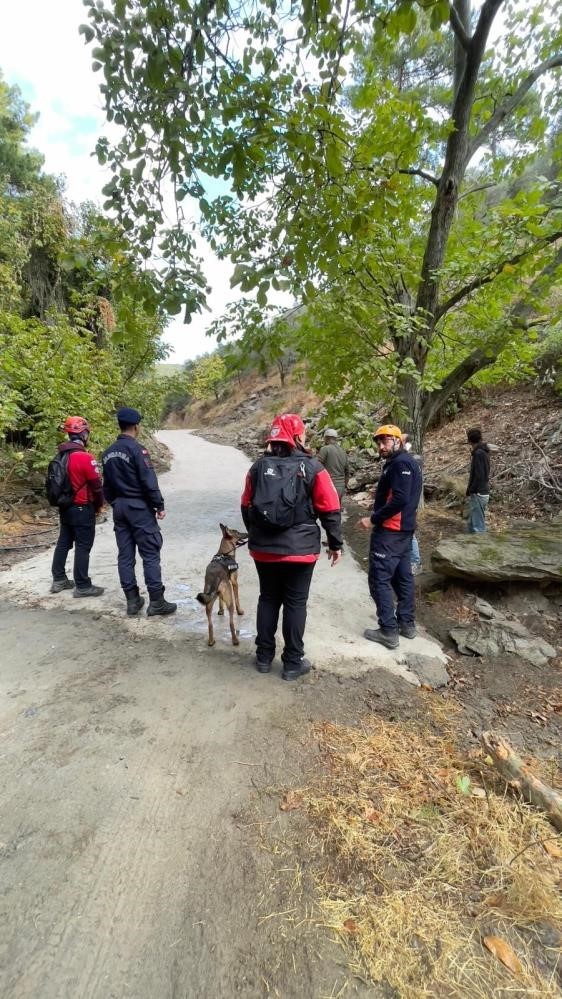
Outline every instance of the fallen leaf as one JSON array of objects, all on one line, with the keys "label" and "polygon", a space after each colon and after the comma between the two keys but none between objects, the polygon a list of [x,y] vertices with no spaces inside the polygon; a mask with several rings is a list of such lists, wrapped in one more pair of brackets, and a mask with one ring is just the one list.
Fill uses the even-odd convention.
[{"label": "fallen leaf", "polygon": [[175,791],[176,795],[183,796],[184,796],[186,792],[185,790],[177,789]]},{"label": "fallen leaf", "polygon": [[485,936],[482,941],[484,945],[490,952],[495,957],[510,970],[516,974],[521,974],[523,970],[522,965],[514,951],[506,941],[501,938],[494,936]]},{"label": "fallen leaf", "polygon": [[279,806],[280,810],[287,811],[299,809],[303,803],[303,796],[294,791],[288,791],[285,795]]},{"label": "fallen leaf", "polygon": [[546,852],[551,856],[555,858],[562,858],[562,849],[558,842],[554,840],[547,840],[543,842],[543,846]]},{"label": "fallen leaf", "polygon": [[373,807],[365,806],[364,812],[364,816],[366,820],[374,824],[380,820],[381,814],[380,812],[376,811]]},{"label": "fallen leaf", "polygon": [[354,919],[348,918],[343,922],[343,926],[346,931],[351,934],[356,934],[358,931],[358,927]]}]

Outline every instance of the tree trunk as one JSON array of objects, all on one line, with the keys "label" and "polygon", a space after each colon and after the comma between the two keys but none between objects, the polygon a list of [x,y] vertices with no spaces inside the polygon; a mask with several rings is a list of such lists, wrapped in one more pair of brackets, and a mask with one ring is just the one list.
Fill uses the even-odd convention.
[{"label": "tree trunk", "polygon": [[[454,128],[448,136],[443,171],[437,188],[425,250],[416,301],[416,312],[422,316],[428,328],[429,345],[424,348],[427,354],[437,318],[440,283],[440,273],[444,262],[447,246],[461,187],[469,160],[469,129],[477,81],[491,26],[503,0],[484,0],[476,30],[462,56],[457,52],[454,83],[456,87],[451,116]],[[467,5],[457,0],[455,9],[461,21],[466,19]],[[414,338],[410,346],[412,357],[415,352]]]},{"label": "tree trunk", "polygon": [[482,732],[481,743],[485,752],[490,755],[500,773],[509,784],[517,788],[526,800],[544,811],[548,819],[558,830],[562,831],[562,796],[552,788],[533,775],[529,768],[515,752],[507,741],[492,731]]},{"label": "tree trunk", "polygon": [[402,407],[407,414],[406,420],[400,418],[397,422],[402,430],[409,434],[414,452],[421,454],[423,449],[423,438],[425,427],[423,421],[423,392],[417,379],[411,376],[407,376],[400,381],[398,387],[398,392]]}]

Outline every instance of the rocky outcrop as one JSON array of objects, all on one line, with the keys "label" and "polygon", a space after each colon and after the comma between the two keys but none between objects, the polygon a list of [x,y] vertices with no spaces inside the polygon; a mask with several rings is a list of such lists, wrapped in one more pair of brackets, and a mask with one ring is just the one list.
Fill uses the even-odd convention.
[{"label": "rocky outcrop", "polygon": [[529,581],[546,581],[562,582],[562,525],[555,523],[543,525],[528,523],[506,532],[461,536],[441,542],[431,557],[432,567],[437,572],[450,577],[480,582]]},{"label": "rocky outcrop", "polygon": [[480,618],[467,625],[454,628],[450,631],[450,635],[461,654],[494,657],[504,653],[514,654],[535,666],[542,666],[557,655],[556,649],[543,638],[530,632],[521,621],[511,618],[485,601],[477,598],[474,603],[474,608]]}]

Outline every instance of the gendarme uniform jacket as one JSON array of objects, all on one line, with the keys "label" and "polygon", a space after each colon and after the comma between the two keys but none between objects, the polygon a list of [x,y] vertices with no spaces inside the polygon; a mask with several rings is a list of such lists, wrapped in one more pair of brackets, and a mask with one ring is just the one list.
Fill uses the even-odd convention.
[{"label": "gendarme uniform jacket", "polygon": [[158,512],[164,510],[164,500],[160,491],[157,478],[148,451],[134,438],[126,434],[120,434],[115,442],[106,449],[102,456],[104,493],[107,501],[112,504],[118,499],[142,499],[152,511]]}]

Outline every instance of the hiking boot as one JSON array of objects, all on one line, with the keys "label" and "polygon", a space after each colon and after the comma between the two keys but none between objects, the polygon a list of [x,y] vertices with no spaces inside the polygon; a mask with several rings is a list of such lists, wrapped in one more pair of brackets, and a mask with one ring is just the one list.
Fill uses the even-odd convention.
[{"label": "hiking boot", "polygon": [[136,616],[144,605],[145,601],[144,597],[140,596],[138,587],[133,590],[127,591],[125,593],[127,604],[127,616]]},{"label": "hiking boot", "polygon": [[166,616],[175,613],[177,609],[177,603],[170,602],[165,599],[163,594],[164,590],[162,589],[158,594],[154,593],[149,595],[150,598],[147,610],[147,617],[154,616]]},{"label": "hiking boot", "polygon": [[366,629],[364,632],[364,638],[382,645],[388,649],[395,649],[399,647],[399,636],[397,631],[385,631],[381,629]]},{"label": "hiking boot", "polygon": [[75,598],[90,597],[97,597],[101,596],[104,592],[104,588],[92,584],[86,588],[75,588],[73,595]]},{"label": "hiking boot", "polygon": [[53,581],[50,589],[50,593],[55,594],[63,591],[69,589],[74,589],[74,583],[69,579],[65,575],[64,579],[58,580],[53,579]]},{"label": "hiking boot", "polygon": [[257,671],[264,674],[270,672],[271,670],[272,661],[264,659],[257,655],[255,662]]},{"label": "hiking boot", "polygon": [[310,672],[311,668],[311,662],[305,658],[302,658],[300,662],[299,666],[290,666],[288,669],[283,667],[282,679],[288,681],[296,680]]},{"label": "hiking boot", "polygon": [[401,623],[399,626],[399,631],[400,635],[408,639],[413,639],[416,637],[417,633],[415,624],[411,623],[412,624]]}]

